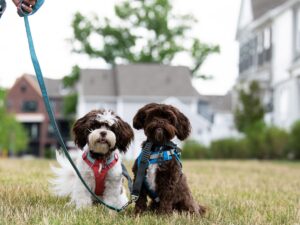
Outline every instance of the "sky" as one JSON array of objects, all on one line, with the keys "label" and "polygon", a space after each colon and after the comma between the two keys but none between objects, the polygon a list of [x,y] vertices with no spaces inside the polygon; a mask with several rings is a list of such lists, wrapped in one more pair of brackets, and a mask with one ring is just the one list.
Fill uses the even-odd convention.
[{"label": "sky", "polygon": [[[185,14],[192,14],[197,18],[198,22],[193,28],[192,33],[202,41],[211,44],[218,44],[221,49],[221,53],[210,56],[202,66],[200,72],[203,74],[208,74],[213,75],[213,79],[208,81],[198,80],[193,80],[193,85],[201,94],[212,95],[222,95],[227,93],[234,84],[238,74],[238,44],[235,40],[236,29],[240,5],[240,0],[173,0],[173,5],[174,13]],[[99,17],[103,16],[114,17],[113,9],[113,5],[122,0],[87,0],[83,1],[75,0],[70,1],[52,0],[45,0],[45,3],[40,10],[29,18],[36,51],[44,76],[50,78],[59,79],[70,73],[72,66],[77,64],[82,68],[107,68],[107,66],[102,60],[96,59],[90,59],[84,55],[79,55],[71,52],[71,45],[67,40],[72,37],[72,30],[70,25],[75,12],[79,11],[84,14],[96,13]],[[0,20],[0,86],[10,88],[16,79],[25,73],[34,74],[34,70],[30,58],[23,19],[17,15],[16,9],[11,0],[7,0],[7,8],[4,14]],[[185,65],[186,60],[182,57],[174,61],[174,65]]]}]

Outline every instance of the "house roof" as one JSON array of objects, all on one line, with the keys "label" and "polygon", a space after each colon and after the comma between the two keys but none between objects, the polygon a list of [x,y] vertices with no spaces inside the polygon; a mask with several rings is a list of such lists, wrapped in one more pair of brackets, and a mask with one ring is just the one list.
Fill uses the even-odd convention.
[{"label": "house roof", "polygon": [[228,95],[221,95],[217,96],[211,95],[205,95],[201,96],[201,99],[207,102],[211,107],[214,112],[231,112],[232,110],[232,97],[231,93],[226,94]]},{"label": "house roof", "polygon": [[[58,79],[53,79],[45,78],[44,76],[45,87],[46,85],[48,95],[51,97],[59,97],[61,96],[62,86],[62,81]],[[35,75],[24,74],[23,76],[29,83],[30,81],[31,86],[36,89],[37,92],[41,94],[41,93],[38,82]]]},{"label": "house roof", "polygon": [[283,4],[289,0],[252,0],[252,7],[254,20],[258,19],[259,18],[269,11]]},{"label": "house roof", "polygon": [[118,65],[112,70],[99,70],[95,69],[91,70],[81,70],[81,80],[82,90],[84,95],[111,96],[155,96],[196,97],[200,95],[198,93],[191,84],[191,75],[189,70],[187,67],[179,66],[171,66],[156,64],[137,64],[133,65]]},{"label": "house roof", "polygon": [[171,66],[156,64],[136,64],[134,65],[121,65],[117,66],[117,70],[119,94],[125,96],[136,96],[134,95],[150,96],[198,96],[199,95],[192,85],[191,82],[191,75],[189,70],[187,67],[179,66]]},{"label": "house roof", "polygon": [[80,82],[82,86],[83,95],[91,95],[110,96],[116,96],[116,83],[113,75],[112,70],[92,69],[82,69],[81,71],[80,78]]}]

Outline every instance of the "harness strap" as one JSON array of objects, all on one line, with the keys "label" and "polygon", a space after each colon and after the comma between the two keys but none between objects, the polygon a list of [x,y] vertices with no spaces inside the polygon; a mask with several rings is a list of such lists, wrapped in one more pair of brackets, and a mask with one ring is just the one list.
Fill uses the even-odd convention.
[{"label": "harness strap", "polygon": [[[175,157],[176,161],[182,169],[182,165],[180,159],[180,154],[181,150],[177,146],[177,145],[172,142],[168,142],[162,146],[158,146],[156,151],[151,151],[150,154],[150,158],[149,156],[147,167],[151,164],[159,164],[159,165],[167,161],[169,161],[173,159],[173,155]],[[156,202],[157,202],[161,201],[158,195],[155,191],[156,190],[151,189],[150,186],[144,174],[142,178],[143,179],[143,183],[148,192],[149,196]],[[137,159],[138,170],[141,165],[142,159],[143,150]],[[164,146],[172,149],[165,150]]]},{"label": "harness strap", "polygon": [[128,188],[130,192],[131,193],[132,193],[133,185],[132,180],[124,164],[123,163],[121,164],[122,168],[122,174],[127,180],[128,184]]},{"label": "harness strap", "polygon": [[117,163],[118,159],[118,155],[116,154],[114,154],[113,159],[109,161],[102,160],[96,159],[92,159],[89,154],[88,152],[84,152],[83,156],[82,157],[83,159],[89,166],[93,171],[95,179],[95,194],[98,196],[102,196],[105,188],[105,179],[107,174],[109,170],[110,169]]},{"label": "harness strap", "polygon": [[143,149],[142,148],[142,152],[140,164],[137,171],[135,181],[133,185],[133,189],[131,193],[132,201],[137,201],[139,197],[140,192],[144,179],[147,167],[148,167],[149,163],[149,159],[151,154],[151,150],[153,143],[151,142],[146,142],[146,143]]}]

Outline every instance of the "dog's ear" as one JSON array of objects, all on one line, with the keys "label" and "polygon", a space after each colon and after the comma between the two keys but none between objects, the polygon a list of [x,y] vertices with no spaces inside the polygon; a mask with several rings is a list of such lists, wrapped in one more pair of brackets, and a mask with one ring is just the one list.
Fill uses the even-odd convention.
[{"label": "dog's ear", "polygon": [[120,151],[126,152],[130,144],[134,137],[134,135],[133,131],[131,127],[128,123],[124,121],[119,117],[117,117],[118,119],[114,126],[115,126],[114,133],[115,131],[117,141],[116,146]]},{"label": "dog's ear", "polygon": [[177,136],[179,140],[183,141],[184,140],[190,135],[191,131],[191,125],[189,119],[182,113],[177,109],[174,107],[172,107],[172,110],[175,114],[177,118],[176,129],[177,130],[176,135]]},{"label": "dog's ear", "polygon": [[77,146],[81,149],[87,144],[87,139],[89,131],[89,121],[91,117],[95,117],[95,111],[91,111],[83,117],[74,122],[73,129],[74,141]]},{"label": "dog's ear", "polygon": [[158,104],[154,103],[151,103],[146,105],[140,109],[138,111],[134,117],[133,120],[133,127],[138,130],[144,128],[145,120],[148,113],[151,109],[155,108]]}]

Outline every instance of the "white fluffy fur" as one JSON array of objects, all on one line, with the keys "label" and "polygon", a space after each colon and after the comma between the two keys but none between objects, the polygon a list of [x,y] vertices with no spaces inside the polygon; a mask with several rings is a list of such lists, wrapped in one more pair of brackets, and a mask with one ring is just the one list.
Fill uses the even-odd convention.
[{"label": "white fluffy fur", "polygon": [[[76,206],[76,208],[80,208],[84,207],[91,206],[93,201],[91,194],[87,190],[77,176],[74,170],[71,166],[68,160],[62,155],[60,155],[57,151],[56,155],[57,161],[61,167],[51,167],[56,177],[49,182],[52,184],[52,189],[54,193],[58,196],[70,196],[70,203],[74,203]],[[105,183],[105,188],[102,199],[105,203],[114,207],[119,208],[123,206],[128,200],[127,196],[122,183],[122,170],[121,163],[122,159],[119,150],[115,150],[112,154],[116,153],[119,157],[118,161],[108,172],[106,176]],[[73,157],[74,161],[82,176],[91,189],[91,190],[95,190],[95,180],[93,172],[91,168],[83,161],[82,156],[82,152],[78,151]]]},{"label": "white fluffy fur", "polygon": [[146,176],[146,180],[148,184],[150,189],[154,191],[156,191],[156,183],[155,178],[156,180],[156,174],[158,165],[156,164],[150,164],[148,168]]},{"label": "white fluffy fur", "polygon": [[98,114],[96,120],[98,120],[100,122],[104,122],[108,123],[109,126],[111,126],[116,122],[117,118],[116,119],[115,115],[113,115],[111,111],[104,111],[103,114]]},{"label": "white fluffy fur", "polygon": [[[88,143],[89,149],[95,151],[93,152],[105,154],[109,151],[109,149],[114,147],[116,143],[116,137],[114,133],[106,127],[104,126],[102,126],[98,129],[92,130],[88,136]],[[101,132],[105,132],[106,134],[103,138],[101,135]]]}]

